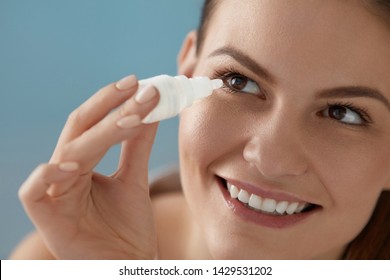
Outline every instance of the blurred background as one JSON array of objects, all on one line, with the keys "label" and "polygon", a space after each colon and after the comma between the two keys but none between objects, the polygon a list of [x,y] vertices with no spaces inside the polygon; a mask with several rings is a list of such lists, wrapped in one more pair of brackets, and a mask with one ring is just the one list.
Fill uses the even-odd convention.
[{"label": "blurred background", "polygon": [[[48,161],[68,114],[101,87],[134,72],[140,79],[164,73],[172,75],[176,75],[176,56],[187,32],[197,27],[203,0],[105,0],[98,1],[76,0],[0,0],[0,93],[1,98],[0,127],[0,259],[6,259],[12,250],[25,235],[33,229],[17,197],[18,188],[34,168],[40,163]],[[178,122],[177,118],[161,122],[150,161],[150,169],[154,171],[178,163],[177,142],[177,132]],[[115,146],[107,155],[97,168],[100,173],[109,174],[115,170],[119,152],[119,146]]]}]

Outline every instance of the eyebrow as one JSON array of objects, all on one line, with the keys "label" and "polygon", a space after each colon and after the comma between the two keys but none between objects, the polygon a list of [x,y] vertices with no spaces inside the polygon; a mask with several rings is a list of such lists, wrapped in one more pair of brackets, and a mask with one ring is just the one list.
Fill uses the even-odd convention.
[{"label": "eyebrow", "polygon": [[[354,98],[363,97],[372,98],[382,102],[390,111],[390,101],[379,91],[375,89],[369,87],[359,86],[347,86],[345,87],[340,87],[329,89],[321,90],[318,95],[321,98]],[[276,80],[273,75],[262,66],[253,59],[246,54],[239,50],[231,46],[224,46],[213,51],[208,57],[222,56],[225,55],[230,56],[240,64],[263,78],[274,85]]]},{"label": "eyebrow", "polygon": [[241,51],[230,46],[224,46],[213,51],[208,57],[212,57],[226,55],[231,57],[238,62],[238,63],[247,68],[258,75],[262,77],[269,82],[273,84],[275,84],[275,78],[262,66],[253,59]]},{"label": "eyebrow", "polygon": [[321,98],[354,98],[363,97],[372,98],[377,100],[383,103],[387,108],[390,112],[390,103],[388,99],[379,91],[375,89],[367,87],[361,86],[348,86],[346,87],[341,87],[323,90],[319,92],[318,96]]}]

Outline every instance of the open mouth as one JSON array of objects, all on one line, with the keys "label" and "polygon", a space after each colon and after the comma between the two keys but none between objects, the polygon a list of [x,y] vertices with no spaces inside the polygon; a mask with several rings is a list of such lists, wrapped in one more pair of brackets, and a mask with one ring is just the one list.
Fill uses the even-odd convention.
[{"label": "open mouth", "polygon": [[294,218],[303,217],[312,212],[321,208],[321,206],[307,202],[290,199],[277,199],[269,197],[265,195],[253,194],[248,190],[241,188],[226,180],[220,177],[217,177],[221,186],[223,186],[225,190],[225,198],[229,199],[230,203],[242,206],[249,210],[255,214],[264,214],[269,217],[280,218],[284,217],[287,218]]}]

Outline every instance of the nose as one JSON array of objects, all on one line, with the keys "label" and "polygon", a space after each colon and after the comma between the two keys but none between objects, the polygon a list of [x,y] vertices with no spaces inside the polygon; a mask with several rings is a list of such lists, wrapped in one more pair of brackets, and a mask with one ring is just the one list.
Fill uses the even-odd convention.
[{"label": "nose", "polygon": [[302,134],[297,127],[291,125],[291,120],[285,119],[278,119],[280,120],[264,123],[254,130],[256,134],[251,137],[244,147],[243,154],[244,159],[252,165],[254,165],[264,178],[272,180],[288,176],[297,176],[305,174],[308,169],[308,161],[305,152],[304,144],[302,140]]}]

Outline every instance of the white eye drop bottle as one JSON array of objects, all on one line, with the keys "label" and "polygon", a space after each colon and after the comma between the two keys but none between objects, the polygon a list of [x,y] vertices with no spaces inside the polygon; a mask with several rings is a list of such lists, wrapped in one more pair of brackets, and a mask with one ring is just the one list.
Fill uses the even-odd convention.
[{"label": "white eye drop bottle", "polygon": [[192,105],[194,101],[211,95],[214,90],[222,87],[223,83],[221,79],[211,79],[207,77],[203,77],[187,78],[185,75],[177,76],[161,75],[139,81],[139,87],[141,88],[146,85],[151,84],[156,87],[160,95],[158,105],[141,121],[146,124],[159,121],[173,117],[179,114],[184,109]]}]

